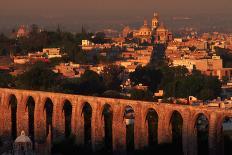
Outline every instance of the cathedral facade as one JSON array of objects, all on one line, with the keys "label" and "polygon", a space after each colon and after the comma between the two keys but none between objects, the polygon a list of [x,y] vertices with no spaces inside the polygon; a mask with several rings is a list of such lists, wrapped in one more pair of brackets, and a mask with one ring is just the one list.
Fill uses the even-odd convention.
[{"label": "cathedral facade", "polygon": [[166,43],[171,40],[172,40],[172,33],[166,28],[165,28],[164,24],[160,23],[159,17],[158,13],[154,13],[154,15],[151,21],[151,26],[149,26],[147,20],[144,20],[144,24],[137,30],[131,30],[128,26],[124,28],[122,34],[123,32],[123,37],[129,36],[127,35],[130,33],[132,33],[134,38],[135,38],[139,39],[140,43]]}]

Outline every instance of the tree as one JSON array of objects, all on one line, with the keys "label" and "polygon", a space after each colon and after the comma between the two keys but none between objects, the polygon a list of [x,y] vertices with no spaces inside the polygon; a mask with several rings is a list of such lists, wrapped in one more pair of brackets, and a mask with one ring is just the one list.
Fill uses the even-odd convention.
[{"label": "tree", "polygon": [[165,93],[165,97],[187,98],[190,96],[194,96],[200,99],[204,100],[213,99],[219,96],[221,91],[221,83],[218,79],[217,77],[209,76],[201,74],[201,72],[196,70],[193,70],[190,74],[187,69],[183,67],[166,67],[162,69],[164,79],[163,77],[162,81],[161,88],[163,88]]},{"label": "tree", "polygon": [[0,87],[3,88],[8,88],[14,86],[14,77],[9,74],[5,72],[0,71]]},{"label": "tree", "polygon": [[17,77],[16,86],[17,88],[35,90],[54,90],[57,84],[58,84],[59,76],[51,70],[47,64],[42,62],[37,62],[39,63],[34,64],[30,69]]},{"label": "tree", "polygon": [[89,62],[87,55],[87,54],[82,51],[80,51],[76,53],[74,58],[75,62],[82,64],[85,64]]},{"label": "tree", "polygon": [[78,93],[86,95],[92,95],[99,94],[103,93],[104,89],[104,86],[102,78],[95,72],[90,70],[86,70],[84,74],[81,76],[80,80],[79,89]]},{"label": "tree", "polygon": [[[64,56],[60,58],[59,57],[57,58],[50,58],[49,61],[50,62],[49,65],[50,67],[54,67],[54,66],[58,65],[63,62],[67,63],[68,61],[67,60],[68,58]],[[46,57],[48,57],[46,52],[44,55]]]},{"label": "tree", "polygon": [[181,87],[183,87],[182,82],[183,79],[189,74],[188,70],[184,67],[180,66],[176,67],[170,67],[166,65],[167,66],[163,66],[161,69],[163,76],[160,86],[164,91],[166,97],[175,97],[179,96],[178,91],[181,90],[182,90],[181,93],[184,92]]},{"label": "tree", "polygon": [[161,82],[162,76],[163,76],[161,71],[160,70],[156,70],[154,66],[149,66],[141,67],[143,66],[138,66],[135,71],[130,74],[130,78],[134,85],[142,84],[148,87],[151,92],[155,92],[156,91],[158,87]]},{"label": "tree", "polygon": [[38,25],[34,24],[33,23],[30,27],[31,31],[30,29],[30,34],[35,34],[39,33],[39,29]]},{"label": "tree", "polygon": [[214,91],[206,88],[201,90],[199,95],[198,95],[200,99],[206,100],[210,99],[214,99],[215,98],[214,93]]},{"label": "tree", "polygon": [[7,56],[5,55],[9,55],[9,49],[10,51],[9,47],[11,43],[10,39],[5,36],[4,34],[0,34],[0,55]]},{"label": "tree", "polygon": [[[218,77],[212,76],[204,76],[204,85],[202,91],[204,90],[205,92],[207,89],[207,93],[206,94],[209,94],[207,96],[199,95],[200,98],[204,100],[210,99],[214,99],[220,96],[221,90],[221,85],[222,85],[220,80],[218,80]],[[202,93],[200,94],[205,94],[205,93],[200,92]]]},{"label": "tree", "polygon": [[108,90],[106,91],[101,95],[108,98],[126,98],[126,97],[120,94],[120,92],[112,90]]},{"label": "tree", "polygon": [[114,65],[110,65],[105,67],[104,68],[101,75],[103,79],[106,89],[107,90],[114,90],[118,91],[122,88],[120,86],[122,82],[122,78],[119,76],[123,74],[124,68],[120,66]]},{"label": "tree", "polygon": [[152,92],[148,91],[140,90],[132,90],[131,93],[131,99],[136,100],[142,100],[149,101],[153,101],[153,96]]},{"label": "tree", "polygon": [[97,44],[101,44],[105,43],[105,33],[103,32],[97,32],[95,35],[95,36],[92,40],[93,43]]},{"label": "tree", "polygon": [[59,85],[58,91],[65,93],[76,94],[77,94],[81,92],[80,87],[80,78],[75,78],[69,79],[70,78],[62,80],[60,86]]}]

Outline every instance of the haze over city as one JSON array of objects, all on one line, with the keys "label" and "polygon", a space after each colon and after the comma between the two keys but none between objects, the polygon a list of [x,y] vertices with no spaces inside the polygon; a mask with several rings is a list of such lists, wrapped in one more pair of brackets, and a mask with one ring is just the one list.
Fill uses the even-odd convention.
[{"label": "haze over city", "polygon": [[167,21],[167,24],[173,25],[179,27],[178,23],[172,22],[172,18],[177,16],[194,18],[191,24],[195,24],[199,22],[205,22],[202,24],[210,24],[206,21],[217,22],[216,27],[225,21],[232,21],[231,13],[232,7],[232,2],[229,0],[211,1],[213,0],[177,0],[173,1],[165,0],[145,0],[141,1],[127,0],[94,0],[96,1],[88,0],[49,0],[51,1],[42,0],[38,1],[24,0],[19,1],[9,0],[7,1],[2,1],[0,8],[0,29],[8,30],[21,24],[29,25],[35,23],[47,27],[54,28],[59,24],[68,30],[76,31],[80,30],[81,25],[86,25],[91,30],[95,30],[107,27],[112,27],[124,24],[131,25],[137,25],[140,20],[146,18],[150,18],[154,11],[159,12],[163,19]]}]

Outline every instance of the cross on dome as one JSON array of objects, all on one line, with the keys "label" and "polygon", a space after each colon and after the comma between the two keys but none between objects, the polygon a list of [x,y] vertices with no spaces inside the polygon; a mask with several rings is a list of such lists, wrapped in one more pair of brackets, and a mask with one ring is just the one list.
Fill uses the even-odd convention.
[{"label": "cross on dome", "polygon": [[147,20],[144,20],[144,26],[145,26],[149,25],[147,24]]},{"label": "cross on dome", "polygon": [[154,17],[158,17],[158,13],[156,12],[154,12]]}]

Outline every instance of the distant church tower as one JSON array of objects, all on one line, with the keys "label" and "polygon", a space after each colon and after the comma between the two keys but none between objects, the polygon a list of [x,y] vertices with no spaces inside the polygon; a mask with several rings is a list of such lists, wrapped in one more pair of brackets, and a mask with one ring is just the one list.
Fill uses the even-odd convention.
[{"label": "distant church tower", "polygon": [[154,13],[154,17],[152,19],[152,31],[156,30],[158,28],[159,24],[159,18],[158,13]]}]

